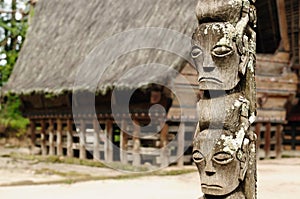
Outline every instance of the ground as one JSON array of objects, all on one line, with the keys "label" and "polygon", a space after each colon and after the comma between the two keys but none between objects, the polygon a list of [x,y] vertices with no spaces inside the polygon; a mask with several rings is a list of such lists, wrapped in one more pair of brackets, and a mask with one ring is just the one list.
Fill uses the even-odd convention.
[{"label": "ground", "polygon": [[[115,199],[123,198],[138,199],[142,198],[145,199],[197,199],[201,194],[199,177],[196,171],[180,175],[170,176],[146,176],[122,179],[90,180],[94,177],[99,177],[103,176],[108,178],[121,176],[129,174],[107,168],[101,168],[64,164],[37,162],[33,160],[28,161],[6,157],[3,157],[3,150],[0,150],[2,154],[0,161],[0,199],[22,199],[26,198],[35,199],[51,199],[55,198],[60,199],[94,198]],[[262,160],[258,162],[258,198],[262,199],[266,198],[279,199],[285,198],[296,199],[300,196],[300,158],[284,158],[277,160]],[[189,170],[196,169],[194,165],[182,168],[175,167],[164,169],[165,171],[176,170]],[[82,179],[85,182],[72,183],[67,180],[71,177]],[[39,185],[30,185],[35,183]]]}]

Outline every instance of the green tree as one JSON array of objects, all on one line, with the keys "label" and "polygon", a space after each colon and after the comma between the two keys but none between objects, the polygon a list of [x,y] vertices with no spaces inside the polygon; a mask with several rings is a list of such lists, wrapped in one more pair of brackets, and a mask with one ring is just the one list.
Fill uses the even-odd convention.
[{"label": "green tree", "polygon": [[[32,7],[34,3],[32,0],[0,0],[0,90],[5,82],[7,82],[10,75],[16,62],[23,43],[24,43],[26,33],[28,25],[28,21],[30,16],[33,11]],[[8,95],[5,104],[1,105],[0,121],[0,125],[8,126],[17,129],[24,129],[28,121],[22,117],[19,109],[20,103],[20,99],[16,96]]]}]

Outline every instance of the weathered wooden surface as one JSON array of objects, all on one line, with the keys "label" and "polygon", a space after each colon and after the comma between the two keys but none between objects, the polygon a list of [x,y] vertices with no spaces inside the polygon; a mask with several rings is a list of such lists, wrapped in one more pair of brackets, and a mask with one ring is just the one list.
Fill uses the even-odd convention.
[{"label": "weathered wooden surface", "polygon": [[199,111],[199,121],[195,134],[193,144],[193,159],[198,169],[201,180],[201,187],[204,194],[203,198],[250,199],[256,198],[256,136],[250,129],[250,125],[255,121],[256,109],[255,59],[256,41],[256,34],[254,31],[256,24],[256,13],[253,0],[218,1],[202,0],[198,2],[196,13],[199,23],[193,35],[191,55],[198,72],[199,89],[204,91],[198,103]]}]

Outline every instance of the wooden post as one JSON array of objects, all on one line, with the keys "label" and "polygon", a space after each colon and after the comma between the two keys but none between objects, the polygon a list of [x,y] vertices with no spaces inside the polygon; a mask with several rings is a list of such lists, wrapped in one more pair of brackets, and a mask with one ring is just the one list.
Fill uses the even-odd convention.
[{"label": "wooden post", "polygon": [[257,158],[259,158],[259,154],[261,141],[261,128],[262,124],[263,123],[259,122],[258,123],[257,122],[255,126],[255,130],[257,137],[257,143],[256,148],[257,154],[256,152]]},{"label": "wooden post", "polygon": [[279,123],[276,127],[276,158],[279,158],[277,159],[281,158],[282,152],[282,132],[283,126],[280,124]]},{"label": "wooden post", "polygon": [[99,135],[100,137],[99,133],[100,133],[99,123],[97,119],[95,119],[93,120],[94,136],[94,141],[93,154],[93,158],[95,161],[99,161],[101,157],[100,154],[100,150],[99,141],[100,143]]},{"label": "wooden post", "polygon": [[168,131],[169,127],[168,124],[167,124],[163,122],[163,123],[160,124],[164,126],[163,127],[161,130],[160,137],[161,153],[160,155],[161,163],[162,166],[168,166],[169,164],[169,151],[167,146],[168,144]]},{"label": "wooden post", "polygon": [[49,134],[49,155],[53,156],[54,154],[55,156],[55,150],[54,135],[54,125],[52,120],[50,118],[49,123],[49,128],[48,126]]},{"label": "wooden post", "polygon": [[[203,198],[246,199],[253,199],[257,198],[256,189],[256,135],[250,130],[251,124],[255,121],[256,111],[256,85],[255,81],[256,45],[256,35],[255,31],[256,23],[256,17],[255,0],[235,0],[233,4],[232,1],[219,1],[215,3],[211,0],[199,0],[196,9],[196,14],[198,21],[198,26],[192,36],[191,56],[194,66],[198,70],[199,89],[203,91],[198,103],[198,113],[199,119],[193,142],[193,152],[192,157],[198,169],[199,175],[201,179],[201,187],[204,194]],[[268,124],[266,134],[266,147],[270,146],[268,134],[270,134],[270,124]],[[179,131],[179,140],[184,140],[183,129]],[[178,147],[181,151],[185,141],[181,141]],[[236,162],[226,161],[232,157],[235,157]]]},{"label": "wooden post", "polygon": [[265,157],[266,159],[270,158],[270,153],[271,137],[271,124],[269,121],[266,125],[266,128],[264,136],[265,138],[265,144],[264,148],[265,152]]},{"label": "wooden post", "polygon": [[80,122],[80,130],[79,134],[80,142],[80,150],[79,148],[80,152],[79,157],[81,159],[86,159],[86,128],[85,121],[82,119]]},{"label": "wooden post", "polygon": [[183,122],[182,121],[179,127],[177,136],[178,144],[177,153],[177,157],[179,157],[177,161],[177,166],[178,166],[182,167],[184,164],[184,145],[185,139],[184,141],[185,133],[185,123]]},{"label": "wooden post", "polygon": [[112,162],[113,160],[113,148],[112,137],[112,133],[113,129],[112,122],[111,120],[107,120],[106,122],[105,137],[106,137],[105,144],[105,161],[108,162]]},{"label": "wooden post", "polygon": [[41,147],[42,155],[45,156],[47,155],[47,151],[46,140],[46,125],[45,120],[41,120]]},{"label": "wooden post", "polygon": [[32,153],[35,147],[36,135],[36,126],[35,121],[31,119],[30,122],[30,132],[31,144],[30,144],[31,151]]},{"label": "wooden post", "polygon": [[72,121],[73,120],[69,119],[67,121],[67,157],[71,157],[75,156],[73,154],[73,134]]},{"label": "wooden post", "polygon": [[62,156],[63,154],[62,139],[62,123],[61,119],[57,119],[57,123],[56,140],[57,151],[56,151],[58,156]]},{"label": "wooden post", "polygon": [[140,137],[139,139],[140,133],[140,127],[137,121],[134,121],[133,123],[134,127],[133,136],[133,166],[140,166],[141,164],[140,147]]},{"label": "wooden post", "polygon": [[126,131],[127,125],[126,126],[126,121],[124,120],[122,120],[121,128],[120,143],[120,155],[121,163],[123,164],[127,164],[128,162],[127,155],[128,135]]}]

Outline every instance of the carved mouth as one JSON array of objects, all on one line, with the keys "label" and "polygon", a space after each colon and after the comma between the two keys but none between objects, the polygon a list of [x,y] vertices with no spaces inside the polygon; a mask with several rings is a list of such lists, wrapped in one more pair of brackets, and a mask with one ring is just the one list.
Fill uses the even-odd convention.
[{"label": "carved mouth", "polygon": [[209,185],[202,183],[201,186],[202,188],[207,189],[218,189],[219,190],[223,188],[219,185]]},{"label": "carved mouth", "polygon": [[208,81],[220,84],[224,83],[218,79],[217,79],[213,77],[202,77],[197,81],[202,82],[208,82]]}]

